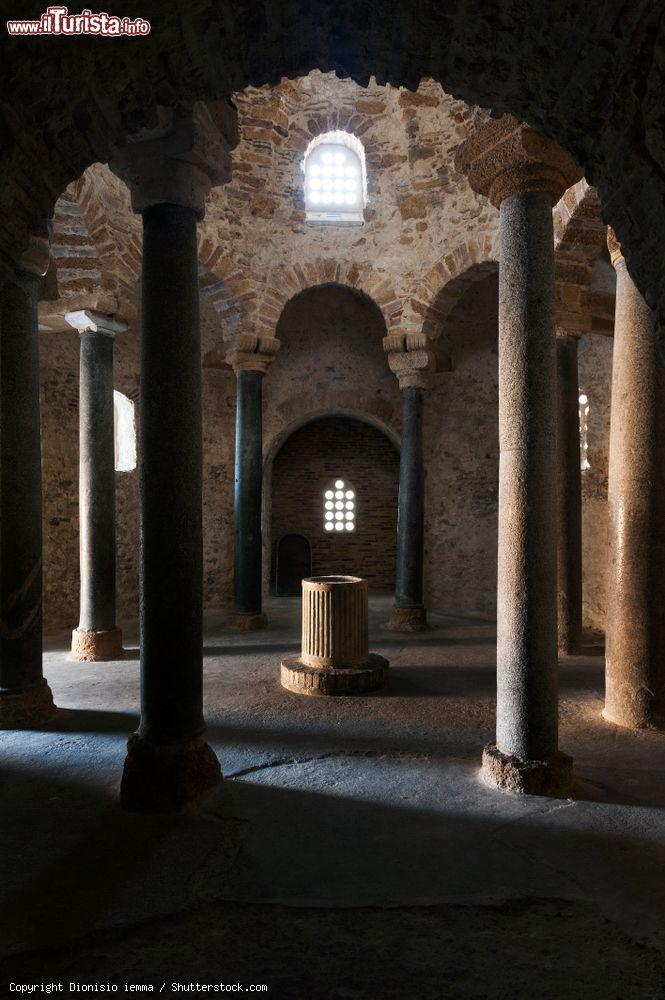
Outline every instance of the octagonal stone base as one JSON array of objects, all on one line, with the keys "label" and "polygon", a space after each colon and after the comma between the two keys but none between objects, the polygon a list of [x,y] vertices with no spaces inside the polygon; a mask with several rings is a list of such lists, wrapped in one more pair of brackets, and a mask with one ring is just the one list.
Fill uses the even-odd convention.
[{"label": "octagonal stone base", "polygon": [[394,604],[391,609],[387,628],[397,631],[406,632],[423,631],[427,629],[427,620],[425,607],[399,607]]},{"label": "octagonal stone base", "polygon": [[295,693],[313,696],[324,696],[364,694],[378,689],[384,686],[388,676],[389,662],[380,655],[369,653],[366,665],[352,668],[318,668],[305,665],[297,655],[288,657],[281,661],[281,683],[283,687]]},{"label": "octagonal stone base", "polygon": [[548,760],[527,760],[502,753],[493,743],[485,747],[483,753],[481,775],[483,782],[492,787],[517,794],[526,794],[553,797],[567,797],[571,794],[573,778],[572,766],[573,762],[571,757],[559,751]]},{"label": "octagonal stone base", "polygon": [[268,625],[268,621],[265,614],[254,614],[234,613],[227,621],[228,627],[243,631],[249,631],[265,629]]},{"label": "octagonal stone base", "polygon": [[121,807],[131,811],[168,814],[191,812],[222,782],[221,767],[214,752],[201,736],[175,744],[155,744],[134,733],[129,738],[120,791]]},{"label": "octagonal stone base", "polygon": [[0,694],[0,728],[7,729],[13,729],[37,727],[51,720],[57,712],[50,686],[45,682],[40,687],[26,692]]},{"label": "octagonal stone base", "polygon": [[72,644],[69,660],[84,662],[111,661],[122,659],[125,655],[122,643],[122,633],[119,628],[98,631],[74,629],[72,633]]}]

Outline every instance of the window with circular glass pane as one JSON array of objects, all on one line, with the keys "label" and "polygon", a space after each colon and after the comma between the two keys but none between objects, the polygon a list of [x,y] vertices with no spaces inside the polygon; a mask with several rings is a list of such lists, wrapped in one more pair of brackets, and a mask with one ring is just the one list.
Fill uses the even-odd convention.
[{"label": "window with circular glass pane", "polygon": [[336,479],[332,487],[324,491],[323,511],[324,515],[324,531],[355,531],[356,515],[356,508],[355,493],[343,479]]},{"label": "window with circular glass pane", "polygon": [[361,142],[353,134],[337,131],[318,137],[311,143],[304,160],[306,217],[308,221],[334,223],[360,223],[364,221],[363,211],[367,203],[364,152]]}]

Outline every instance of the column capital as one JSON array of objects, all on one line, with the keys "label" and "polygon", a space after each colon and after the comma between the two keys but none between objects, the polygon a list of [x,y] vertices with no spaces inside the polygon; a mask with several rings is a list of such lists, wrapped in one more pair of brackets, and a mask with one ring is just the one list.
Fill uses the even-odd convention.
[{"label": "column capital", "polygon": [[31,235],[29,239],[29,244],[22,254],[19,261],[19,270],[26,272],[37,277],[43,277],[46,273],[48,269],[50,261],[50,249],[48,237]]},{"label": "column capital", "polygon": [[137,133],[126,145],[116,150],[108,166],[130,187],[133,212],[139,213],[152,205],[166,203],[191,208],[201,220],[205,213],[205,202],[211,187],[227,183],[232,173],[231,150],[237,145],[239,138],[236,111],[227,101],[213,103],[196,102],[190,107],[158,108],[158,123],[154,128]]},{"label": "column capital", "polygon": [[622,252],[621,245],[612,227],[608,226],[607,231],[607,244],[611,262],[614,268],[621,264],[625,264],[625,260]]},{"label": "column capital", "polygon": [[411,388],[417,388],[425,390],[430,387],[430,374],[434,369],[434,355],[426,335],[422,333],[405,333],[389,335],[383,338],[383,349],[386,354],[390,370],[396,375],[400,389]]},{"label": "column capital", "polygon": [[466,175],[474,192],[486,196],[497,209],[504,199],[527,192],[539,192],[548,195],[554,205],[568,188],[581,179],[583,173],[569,153],[525,123],[520,122],[509,114],[497,119],[490,119],[482,125],[459,146],[455,155],[455,168]]},{"label": "column capital", "polygon": [[91,310],[84,309],[65,313],[65,321],[80,333],[99,333],[114,338],[116,334],[123,332],[127,329],[127,323],[114,316],[101,313]]},{"label": "column capital", "polygon": [[277,338],[249,333],[240,333],[234,338],[226,355],[226,361],[233,369],[236,374],[241,371],[250,371],[265,374],[275,357],[282,343]]},{"label": "column capital", "polygon": [[555,324],[555,329],[556,337],[560,339],[580,340],[589,327],[588,326],[584,329],[578,329],[570,326],[570,324],[566,325],[562,325],[557,321]]}]

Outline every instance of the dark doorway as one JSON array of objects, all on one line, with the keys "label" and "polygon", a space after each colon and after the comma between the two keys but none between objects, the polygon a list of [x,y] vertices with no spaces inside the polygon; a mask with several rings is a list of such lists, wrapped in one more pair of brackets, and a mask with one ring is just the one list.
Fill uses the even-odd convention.
[{"label": "dark doorway", "polygon": [[286,534],[277,542],[275,591],[278,596],[301,594],[301,582],[304,577],[308,577],[312,575],[311,545],[308,539],[300,534]]}]

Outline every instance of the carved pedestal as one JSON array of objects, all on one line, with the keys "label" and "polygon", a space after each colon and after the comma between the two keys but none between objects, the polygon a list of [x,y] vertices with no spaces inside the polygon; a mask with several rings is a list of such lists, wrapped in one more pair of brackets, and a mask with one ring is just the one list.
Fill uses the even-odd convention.
[{"label": "carved pedestal", "polygon": [[383,657],[368,652],[368,604],[366,580],[350,576],[311,577],[302,581],[302,638],[301,655],[284,658],[281,664],[281,684],[289,690],[305,695],[331,695],[364,693],[379,688],[385,683],[389,664]]}]

